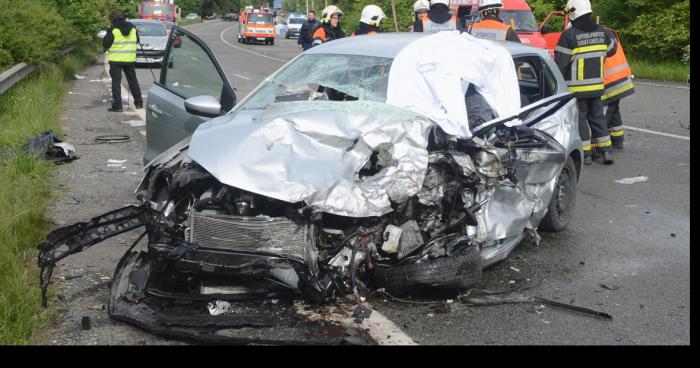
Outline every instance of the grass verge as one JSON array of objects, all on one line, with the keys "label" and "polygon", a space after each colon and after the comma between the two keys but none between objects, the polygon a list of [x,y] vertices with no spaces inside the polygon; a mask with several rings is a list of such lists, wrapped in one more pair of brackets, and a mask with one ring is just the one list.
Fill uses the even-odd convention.
[{"label": "grass verge", "polygon": [[[52,163],[30,155],[21,153],[0,158],[0,344],[27,344],[32,333],[48,322],[50,317],[41,305],[41,295],[38,280],[38,269],[36,265],[36,247],[50,228],[45,221],[45,212],[53,196],[52,175],[54,168]],[[74,75],[91,61],[99,50],[98,43],[91,43],[75,50],[61,61],[54,64],[41,66],[39,70],[0,96],[0,150],[20,150],[28,138],[48,129],[52,129],[60,135],[59,119],[62,111],[61,106],[67,87],[63,80]]]},{"label": "grass verge", "polygon": [[678,62],[658,61],[636,60],[628,60],[635,77],[640,78],[673,81],[687,81],[688,74],[690,73],[690,69],[689,65]]},{"label": "grass verge", "polygon": [[183,27],[195,24],[198,24],[204,22],[201,20],[181,20],[178,24],[178,26]]}]

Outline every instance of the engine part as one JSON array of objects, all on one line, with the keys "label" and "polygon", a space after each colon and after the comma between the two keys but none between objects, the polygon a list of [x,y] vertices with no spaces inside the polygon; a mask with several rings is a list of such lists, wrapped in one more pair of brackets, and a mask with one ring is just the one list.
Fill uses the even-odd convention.
[{"label": "engine part", "polygon": [[399,252],[396,259],[400,260],[408,255],[417,249],[424,244],[420,229],[416,221],[411,220],[401,225],[401,231],[402,229],[401,238]]},{"label": "engine part", "polygon": [[383,251],[388,254],[395,254],[399,252],[400,243],[401,237],[403,230],[399,227],[393,225],[389,225],[385,228],[384,235],[384,242],[382,246]]}]

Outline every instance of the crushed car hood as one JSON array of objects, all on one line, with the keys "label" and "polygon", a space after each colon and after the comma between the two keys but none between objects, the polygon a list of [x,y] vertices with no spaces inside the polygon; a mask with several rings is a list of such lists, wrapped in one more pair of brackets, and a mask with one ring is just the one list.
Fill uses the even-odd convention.
[{"label": "crushed car hood", "polygon": [[[382,103],[367,101],[339,102],[330,101],[278,102],[264,111],[242,111],[213,120],[200,126],[194,133],[188,155],[222,183],[265,196],[291,203],[303,202],[315,209],[340,216],[357,217],[381,216],[392,211],[391,203],[404,201],[418,193],[422,187],[428,164],[428,136],[433,123],[427,119],[407,110]],[[373,175],[361,177],[358,173],[370,160],[374,153],[384,168]]]}]

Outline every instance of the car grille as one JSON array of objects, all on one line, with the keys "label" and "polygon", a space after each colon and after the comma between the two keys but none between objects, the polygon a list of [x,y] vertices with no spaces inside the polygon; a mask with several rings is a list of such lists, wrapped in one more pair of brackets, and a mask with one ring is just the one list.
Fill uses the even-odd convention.
[{"label": "car grille", "polygon": [[137,56],[154,57],[160,57],[164,55],[164,50],[137,50]]},{"label": "car grille", "polygon": [[286,218],[228,216],[224,215],[208,214],[194,212],[190,215],[189,224],[189,242],[203,247],[254,252],[265,252],[289,256],[304,260],[306,234],[305,226],[297,224]]}]

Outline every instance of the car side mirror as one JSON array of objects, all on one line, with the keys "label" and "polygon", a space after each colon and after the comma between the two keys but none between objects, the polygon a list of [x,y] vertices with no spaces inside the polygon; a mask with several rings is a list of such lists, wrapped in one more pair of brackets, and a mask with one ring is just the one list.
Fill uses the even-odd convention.
[{"label": "car side mirror", "polygon": [[220,103],[217,99],[212,96],[207,95],[203,95],[190,98],[184,101],[186,111],[191,114],[199,116],[208,117],[212,118],[220,116],[222,107]]},{"label": "car side mirror", "polygon": [[106,37],[107,31],[105,30],[101,30],[97,33],[97,37],[102,39]]}]

